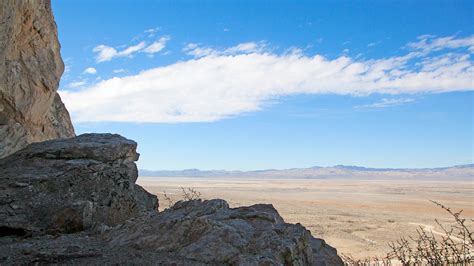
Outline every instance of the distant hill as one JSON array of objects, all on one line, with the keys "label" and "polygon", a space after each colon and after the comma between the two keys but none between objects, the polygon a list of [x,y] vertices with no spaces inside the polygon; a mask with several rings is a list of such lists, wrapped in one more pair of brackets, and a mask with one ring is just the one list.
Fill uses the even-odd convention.
[{"label": "distant hill", "polygon": [[223,177],[268,178],[278,178],[331,179],[402,179],[429,180],[474,180],[474,164],[468,164],[449,167],[435,168],[422,168],[418,169],[402,168],[397,169],[387,168],[369,168],[357,166],[351,166],[339,165],[331,167],[320,167],[283,169],[281,170],[273,169],[250,171],[203,170],[196,169],[176,170],[159,170],[155,171],[145,170],[140,170],[139,175],[145,177]]}]

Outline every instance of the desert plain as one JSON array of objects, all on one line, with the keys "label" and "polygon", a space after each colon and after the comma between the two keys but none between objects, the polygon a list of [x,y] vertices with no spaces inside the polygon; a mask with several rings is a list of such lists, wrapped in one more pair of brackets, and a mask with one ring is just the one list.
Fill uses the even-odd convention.
[{"label": "desert plain", "polygon": [[140,177],[137,182],[150,192],[157,195],[160,200],[160,210],[167,208],[170,203],[165,199],[164,193],[175,202],[183,198],[182,188],[193,188],[200,193],[203,199],[221,198],[227,200],[231,207],[250,205],[260,203],[272,204],[279,212],[286,222],[303,224],[316,237],[325,239],[327,243],[337,248],[339,253],[359,258],[370,256],[384,257],[390,250],[388,243],[404,236],[413,236],[420,227],[439,235],[440,230],[433,219],[437,219],[442,223],[449,224],[452,220],[449,214],[429,200],[437,201],[455,210],[463,210],[463,216],[470,219],[474,218],[474,184],[472,180],[457,181],[447,180],[442,181],[436,180],[343,180],[323,179],[245,178],[225,177],[221,178],[191,177]]}]

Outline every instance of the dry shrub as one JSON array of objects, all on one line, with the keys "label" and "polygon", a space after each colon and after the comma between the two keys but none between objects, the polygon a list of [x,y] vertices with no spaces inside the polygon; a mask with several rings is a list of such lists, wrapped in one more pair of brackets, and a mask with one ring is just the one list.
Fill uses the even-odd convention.
[{"label": "dry shrub", "polygon": [[443,233],[439,236],[435,236],[432,230],[428,232],[420,226],[417,230],[417,235],[414,237],[403,237],[394,242],[390,242],[389,247],[393,250],[387,255],[398,260],[405,265],[419,265],[423,264],[436,265],[469,265],[474,261],[473,234],[467,223],[468,221],[473,222],[473,219],[467,220],[461,216],[462,210],[456,212],[437,202],[431,201],[440,207],[450,214],[454,220],[452,225],[444,225],[437,219],[434,220]]},{"label": "dry shrub", "polygon": [[[369,257],[368,258],[356,259],[349,255],[342,254],[341,257],[346,265],[383,266],[392,265],[392,262],[397,265],[400,263],[404,265],[471,265],[474,261],[473,234],[471,231],[473,220],[461,217],[462,210],[456,212],[445,206],[435,201],[431,201],[451,215],[454,221],[449,225],[444,225],[437,219],[434,220],[440,229],[442,234],[436,236],[433,231],[427,232],[421,225],[417,230],[417,235],[412,237],[402,237],[394,242],[388,244],[392,251],[388,253],[385,258]],[[470,221],[471,225],[466,224]]]},{"label": "dry shrub", "polygon": [[358,258],[354,258],[352,255],[348,254],[340,254],[340,256],[343,261],[345,265],[349,265],[378,266],[389,266],[393,264],[391,264],[391,260],[389,257],[381,258],[380,258],[376,256],[372,257]]},{"label": "dry shrub", "polygon": [[[181,187],[182,193],[182,197],[181,195],[182,200],[188,201],[189,200],[194,200],[201,199],[201,193],[195,189],[193,188],[187,188]],[[164,190],[163,195],[164,199],[167,201],[169,206],[173,206],[176,203]]]}]

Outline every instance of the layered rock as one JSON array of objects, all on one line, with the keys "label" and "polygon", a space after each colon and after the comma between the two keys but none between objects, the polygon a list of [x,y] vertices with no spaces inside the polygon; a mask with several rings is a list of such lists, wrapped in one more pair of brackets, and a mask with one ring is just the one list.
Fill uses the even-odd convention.
[{"label": "layered rock", "polygon": [[8,230],[19,230],[25,234],[38,234],[63,232],[68,233],[105,225],[114,226],[140,214],[145,211],[155,210],[157,206],[157,198],[146,191],[135,183],[138,174],[135,162],[138,158],[135,142],[124,138],[118,135],[106,134],[86,134],[74,138],[54,140],[31,144],[26,148],[0,160],[0,227],[4,230],[3,234],[7,234]]},{"label": "layered rock", "polygon": [[299,224],[286,224],[271,205],[260,204],[247,207],[230,208],[224,200],[212,200],[206,201],[194,200],[179,203],[161,213],[151,212],[146,215],[138,217],[100,234],[89,235],[85,233],[69,234],[54,238],[47,236],[14,243],[11,238],[0,239],[0,247],[3,251],[4,257],[0,257],[0,263],[17,264],[48,263],[81,264],[122,264],[155,265],[161,264],[170,265],[343,265],[335,250],[320,239],[313,238],[308,230]]},{"label": "layered rock", "polygon": [[178,263],[186,261],[204,264],[220,265],[224,264],[239,265],[337,265],[342,263],[337,254],[335,249],[327,245],[323,240],[312,237],[310,232],[301,225],[285,223],[273,206],[268,204],[259,204],[247,207],[230,208],[226,201],[218,199],[204,201],[200,200],[182,201],[160,213],[154,213],[149,216],[129,221],[121,226],[105,234],[105,238],[111,247],[131,247],[148,252],[160,252],[168,257],[167,263]]},{"label": "layered rock", "polygon": [[60,46],[58,41],[56,25],[53,18],[50,1],[42,0],[33,1],[19,0],[2,0],[0,6],[0,159],[34,142],[74,136],[74,131],[68,113],[57,92],[59,81],[64,69],[64,65],[60,55]]}]

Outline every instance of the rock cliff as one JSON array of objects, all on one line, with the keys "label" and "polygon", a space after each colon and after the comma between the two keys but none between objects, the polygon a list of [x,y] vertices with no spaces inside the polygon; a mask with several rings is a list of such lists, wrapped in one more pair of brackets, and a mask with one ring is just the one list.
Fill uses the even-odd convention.
[{"label": "rock cliff", "polygon": [[64,69],[64,65],[60,55],[60,46],[58,41],[56,25],[53,18],[50,2],[45,0],[26,1],[2,0],[0,6],[0,158],[26,147],[29,143],[59,138],[74,137],[74,131],[68,113],[57,92],[59,81]]}]

